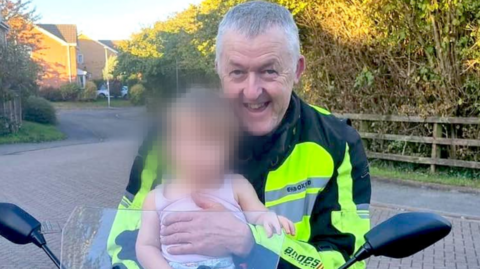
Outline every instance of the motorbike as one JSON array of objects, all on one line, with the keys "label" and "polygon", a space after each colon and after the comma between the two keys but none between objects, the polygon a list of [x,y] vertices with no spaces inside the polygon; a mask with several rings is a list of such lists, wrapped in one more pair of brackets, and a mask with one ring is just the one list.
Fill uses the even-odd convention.
[{"label": "motorbike", "polygon": [[[62,229],[61,252],[60,258],[51,251],[44,236],[41,223],[28,213],[16,205],[8,203],[0,203],[0,235],[14,244],[33,244],[42,249],[57,268],[67,269],[82,268],[112,268],[112,261],[108,252],[109,236],[114,219],[119,217],[139,221],[145,212],[130,210],[123,210],[99,208],[79,207],[75,209]],[[400,259],[410,256],[432,245],[449,234],[452,228],[451,223],[443,217],[436,214],[423,212],[409,212],[396,215],[373,228],[365,236],[365,242],[347,262],[338,269],[345,269],[372,256],[382,256]],[[271,242],[262,242],[262,246],[269,245],[268,256],[264,252],[251,255],[261,256],[261,263],[247,262],[249,269],[275,269],[278,265],[282,248],[282,243],[286,235],[282,233],[273,233],[270,238]],[[207,219],[215,220],[215,213],[204,213],[213,215]],[[265,248],[252,248],[256,251],[265,251]],[[210,268],[204,265],[197,268]],[[252,212],[243,214],[259,214]],[[150,212],[155,215],[159,212]],[[130,242],[134,246],[136,242]]]}]

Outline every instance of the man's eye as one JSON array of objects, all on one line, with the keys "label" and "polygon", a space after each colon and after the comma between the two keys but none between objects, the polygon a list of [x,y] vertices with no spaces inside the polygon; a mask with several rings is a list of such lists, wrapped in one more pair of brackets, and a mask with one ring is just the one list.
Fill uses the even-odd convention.
[{"label": "man's eye", "polygon": [[264,73],[268,75],[276,75],[277,73],[275,70],[271,69],[266,69],[268,70],[264,70]]},{"label": "man's eye", "polygon": [[235,70],[231,72],[230,75],[236,76],[240,76],[243,75],[244,72],[240,70]]}]

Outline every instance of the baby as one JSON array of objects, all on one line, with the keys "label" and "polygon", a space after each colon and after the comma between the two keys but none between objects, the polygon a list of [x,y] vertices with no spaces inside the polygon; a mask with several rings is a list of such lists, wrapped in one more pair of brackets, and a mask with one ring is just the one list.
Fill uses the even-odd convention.
[{"label": "baby", "polygon": [[[163,177],[163,183],[149,193],[144,203],[141,226],[136,244],[137,257],[141,265],[147,269],[185,269],[205,267],[215,269],[235,269],[232,257],[211,257],[199,255],[170,255],[166,247],[161,245],[160,238],[160,232],[164,218],[169,214],[180,211],[184,212],[201,210],[194,202],[196,196],[202,196],[220,204],[242,221],[263,226],[270,237],[274,232],[280,234],[282,227],[287,234],[293,235],[295,231],[293,223],[284,217],[273,214],[259,200],[252,185],[243,176],[228,173],[236,145],[239,132],[236,119],[226,100],[213,92],[201,91],[188,93],[177,101],[167,113],[166,133],[163,138],[162,148],[165,153],[162,160],[168,160],[167,175]],[[243,214],[242,211],[249,212],[260,212],[256,214]],[[205,212],[211,215],[214,222],[215,214]]]}]

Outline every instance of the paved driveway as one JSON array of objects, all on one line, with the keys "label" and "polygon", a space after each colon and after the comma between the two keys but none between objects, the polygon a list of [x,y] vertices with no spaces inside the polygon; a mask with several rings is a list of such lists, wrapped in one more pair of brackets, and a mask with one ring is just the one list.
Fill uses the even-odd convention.
[{"label": "paved driveway", "polygon": [[[35,145],[0,146],[0,200],[18,204],[34,216],[50,225],[53,230],[60,230],[57,226],[65,223],[72,210],[77,206],[82,205],[104,207],[116,207],[121,197],[127,181],[129,170],[139,144],[143,128],[142,119],[142,111],[137,109],[117,109],[119,110],[64,111],[60,112],[61,126],[70,137],[66,141]],[[399,261],[381,258],[374,258],[369,261],[369,268],[390,269],[433,269],[450,268],[480,269],[480,225],[478,221],[459,218],[450,218],[454,224],[454,231],[450,236],[433,247],[410,258]],[[402,206],[415,206],[412,200],[427,208],[437,203],[464,203],[467,207],[471,201],[465,203],[463,194],[459,194],[426,190],[411,189],[401,186],[374,183],[374,198],[380,202]],[[40,250],[33,246],[16,246],[0,238],[0,268],[53,268],[49,260]],[[393,208],[376,207],[372,212],[372,220],[375,224],[401,211]],[[60,233],[46,235],[52,248],[56,253],[60,253]],[[441,208],[452,213],[459,213],[456,209],[445,206]],[[469,209],[468,213],[476,213],[480,216],[480,210]],[[448,200],[440,200],[448,196]]]}]

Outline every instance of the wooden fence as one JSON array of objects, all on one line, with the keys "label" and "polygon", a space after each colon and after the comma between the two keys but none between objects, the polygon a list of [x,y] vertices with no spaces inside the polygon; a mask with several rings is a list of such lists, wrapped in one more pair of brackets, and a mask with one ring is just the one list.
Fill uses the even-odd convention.
[{"label": "wooden fence", "polygon": [[7,130],[14,133],[18,131],[22,124],[22,113],[21,98],[15,97],[7,101],[0,100],[0,124],[4,124],[6,126],[0,126],[0,130]]},{"label": "wooden fence", "polygon": [[[424,118],[416,116],[402,116],[363,114],[336,114],[337,117],[360,122],[360,134],[363,139],[409,142],[417,143],[432,144],[431,157],[407,156],[409,155],[384,153],[367,151],[368,158],[372,158],[395,161],[424,164],[430,165],[432,173],[435,171],[437,165],[444,166],[458,167],[476,169],[480,169],[480,162],[440,158],[440,149],[439,145],[447,145],[453,147],[457,146],[480,147],[480,140],[474,139],[468,139],[446,138],[443,137],[442,127],[445,125],[480,125],[480,118],[472,117],[465,118],[457,117],[430,117]],[[391,122],[414,123],[426,123],[433,124],[433,135],[429,137],[421,136],[390,134],[384,134],[374,133],[369,131],[369,122]]]}]

